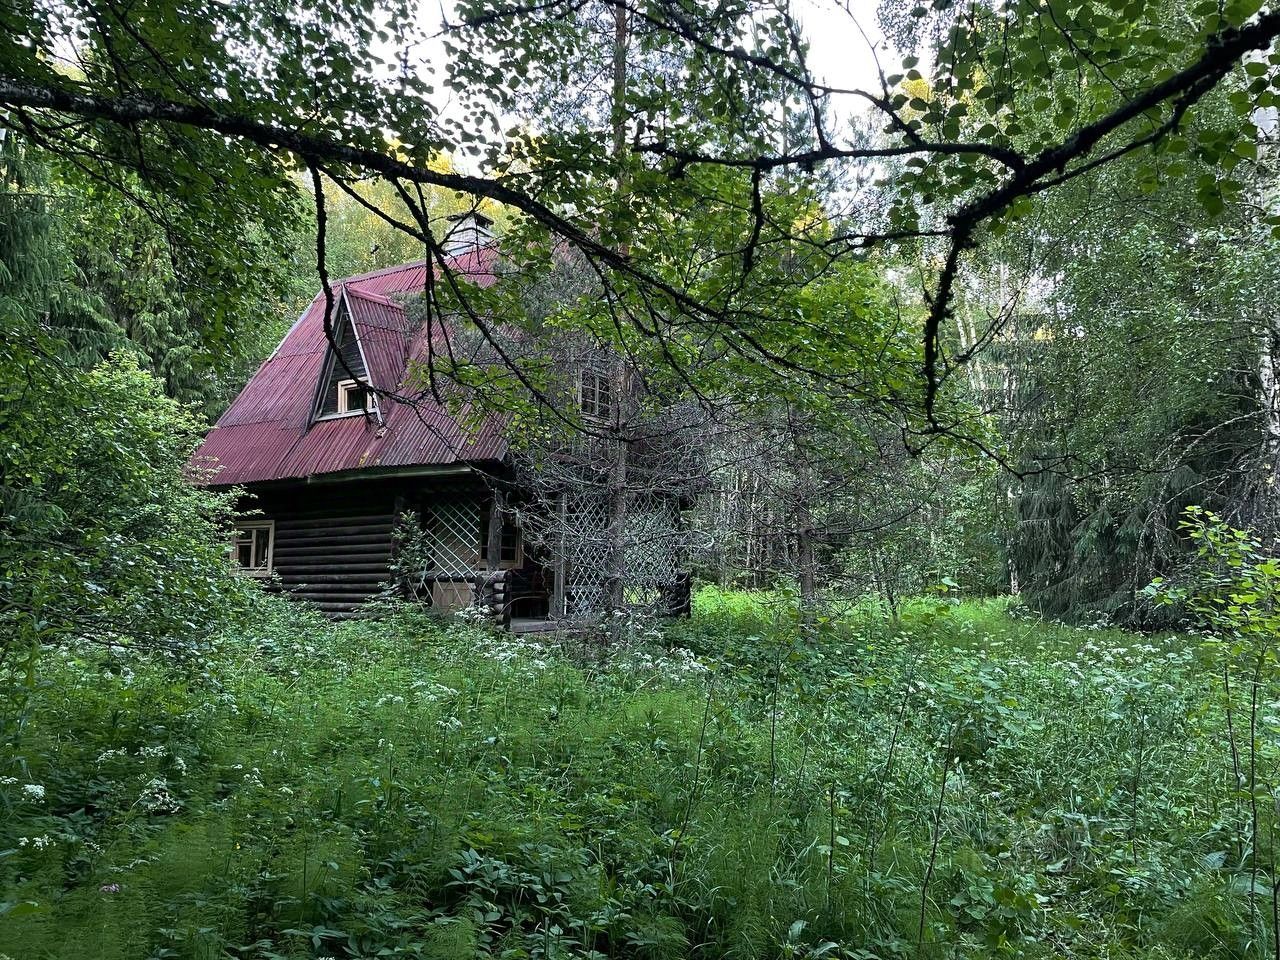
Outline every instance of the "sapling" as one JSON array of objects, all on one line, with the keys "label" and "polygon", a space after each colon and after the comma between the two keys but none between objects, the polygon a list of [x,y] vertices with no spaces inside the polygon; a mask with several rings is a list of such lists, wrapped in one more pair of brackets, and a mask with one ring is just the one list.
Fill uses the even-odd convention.
[{"label": "sapling", "polygon": [[[1223,677],[1228,704],[1227,723],[1232,765],[1238,787],[1246,787],[1249,795],[1249,930],[1255,934],[1258,925],[1256,897],[1260,865],[1259,750],[1259,709],[1263,687],[1275,681],[1277,672],[1275,642],[1280,633],[1280,561],[1273,550],[1248,531],[1232,528],[1216,514],[1201,507],[1190,506],[1179,526],[1195,545],[1194,557],[1174,583],[1156,577],[1145,591],[1160,603],[1180,607],[1188,617],[1210,632],[1208,647],[1224,656]],[[1247,663],[1251,671],[1249,711],[1249,747],[1247,775],[1241,775],[1230,705],[1230,665],[1233,660]],[[1280,959],[1280,933],[1274,933],[1276,955]]]}]

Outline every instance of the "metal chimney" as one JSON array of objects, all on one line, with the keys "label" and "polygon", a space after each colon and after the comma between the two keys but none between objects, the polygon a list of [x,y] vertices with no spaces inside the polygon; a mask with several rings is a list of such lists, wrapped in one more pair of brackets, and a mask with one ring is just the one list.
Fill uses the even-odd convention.
[{"label": "metal chimney", "polygon": [[442,247],[446,256],[453,257],[458,256],[493,242],[495,238],[492,228],[494,220],[476,211],[470,211],[465,213],[449,215],[447,219],[452,223],[442,242]]}]

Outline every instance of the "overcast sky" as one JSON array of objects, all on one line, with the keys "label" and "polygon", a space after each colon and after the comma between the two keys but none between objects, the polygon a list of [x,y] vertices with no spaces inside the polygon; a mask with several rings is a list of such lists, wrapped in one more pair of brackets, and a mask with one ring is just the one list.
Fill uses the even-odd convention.
[{"label": "overcast sky", "polygon": [[[873,45],[886,74],[892,74],[900,64],[901,54],[886,46],[876,13],[878,0],[789,0],[793,14],[801,24],[802,33],[809,44],[808,66],[818,81],[828,86],[879,93],[880,83]],[[440,82],[446,72],[440,68],[446,55],[439,29],[445,19],[454,20],[454,0],[420,0],[420,40],[412,46],[407,61],[411,68],[435,64],[436,105],[445,116],[461,119],[461,106],[449,89]],[[851,119],[872,109],[864,98],[833,95],[828,104],[832,133],[836,133]],[[477,159],[459,151],[452,159],[459,169],[472,173],[482,173]],[[397,62],[401,55],[389,44],[382,48],[375,40],[376,53],[390,62]],[[505,130],[514,123],[512,119],[499,117],[499,126]]]},{"label": "overcast sky", "polygon": [[[810,44],[809,65],[817,80],[833,87],[856,88],[879,92],[879,78],[871,44],[876,45],[886,73],[892,73],[900,60],[900,54],[884,48],[884,40],[876,15],[877,0],[791,0],[793,13],[802,25],[802,32]],[[838,120],[845,119],[868,107],[863,99],[847,97],[832,97],[830,105],[833,117]],[[437,25],[444,16],[453,17],[453,0],[422,0],[424,20]],[[413,59],[420,63],[431,62],[444,56],[443,46],[437,37],[415,48]]]},{"label": "overcast sky", "polygon": [[[803,25],[805,35],[810,44],[809,67],[819,80],[831,86],[859,88],[875,91],[879,89],[879,79],[871,50],[859,31],[859,25],[873,43],[883,46],[884,40],[877,21],[875,0],[848,0],[847,5],[836,0],[795,0],[793,10]],[[900,57],[880,50],[881,61],[886,73],[892,73]]]}]

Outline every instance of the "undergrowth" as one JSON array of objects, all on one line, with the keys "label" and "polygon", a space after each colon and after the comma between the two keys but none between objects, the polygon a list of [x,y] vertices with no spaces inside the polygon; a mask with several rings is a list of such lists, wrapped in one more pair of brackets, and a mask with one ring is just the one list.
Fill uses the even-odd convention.
[{"label": "undergrowth", "polygon": [[1222,698],[1196,640],[1028,623],[1000,604],[909,603],[898,620],[870,605],[853,605],[803,623],[783,598],[703,591],[691,621],[670,626],[663,645],[601,651],[504,636],[399,610],[377,620],[331,625],[283,602],[264,602],[252,628],[228,632],[199,663],[87,647],[46,651],[34,689],[10,690],[4,728],[13,732],[0,776],[0,953],[17,960],[182,958],[745,957],[1239,957],[1268,955],[1269,871],[1253,877],[1242,838],[1246,812],[1227,775]]}]

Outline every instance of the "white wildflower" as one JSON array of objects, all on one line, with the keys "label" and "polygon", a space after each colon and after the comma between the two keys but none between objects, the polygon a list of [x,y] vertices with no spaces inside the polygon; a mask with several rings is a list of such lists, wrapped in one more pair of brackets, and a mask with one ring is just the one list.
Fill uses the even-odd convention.
[{"label": "white wildflower", "polygon": [[177,813],[181,808],[181,804],[172,795],[169,791],[167,781],[163,778],[152,778],[145,787],[135,804],[150,813]]},{"label": "white wildflower", "polygon": [[35,801],[43,800],[45,797],[45,786],[37,784],[25,784],[22,788],[22,792],[25,798]]}]

